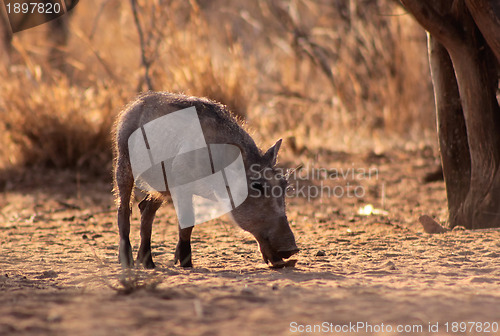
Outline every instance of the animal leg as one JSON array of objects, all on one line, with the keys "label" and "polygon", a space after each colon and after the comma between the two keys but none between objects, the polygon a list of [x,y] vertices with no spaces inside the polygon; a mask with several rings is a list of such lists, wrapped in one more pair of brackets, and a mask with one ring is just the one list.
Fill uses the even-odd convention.
[{"label": "animal leg", "polygon": [[130,214],[131,216],[130,201],[134,183],[132,174],[129,163],[128,166],[123,158],[118,157],[115,171],[115,176],[116,186],[119,195],[118,212],[117,214],[118,218],[119,234],[120,238],[119,247],[119,261],[122,267],[133,267],[133,261],[132,250],[129,238],[130,230]]},{"label": "animal leg", "polygon": [[141,242],[137,257],[137,264],[141,263],[145,268],[150,269],[156,268],[152,259],[151,248],[151,242],[152,226],[155,216],[156,212],[162,204],[162,201],[150,198],[147,196],[139,203],[139,207],[141,214],[141,225],[140,230],[141,238]]},{"label": "animal leg", "polygon": [[174,263],[180,262],[180,267],[193,267],[192,261],[191,246],[191,241],[190,243],[191,236],[194,226],[183,229],[179,228],[179,238],[175,253]]}]

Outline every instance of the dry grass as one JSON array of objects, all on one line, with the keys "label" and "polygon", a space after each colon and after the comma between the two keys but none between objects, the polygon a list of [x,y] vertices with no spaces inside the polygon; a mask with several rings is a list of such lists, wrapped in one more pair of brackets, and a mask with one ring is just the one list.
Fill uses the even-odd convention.
[{"label": "dry grass", "polygon": [[106,283],[109,287],[117,292],[117,293],[126,295],[131,294],[140,290],[153,291],[160,285],[163,280],[163,278],[157,274],[152,274],[139,271],[141,270],[132,269],[128,269],[121,272],[118,278],[118,285],[114,285],[110,283]]},{"label": "dry grass", "polygon": [[[155,74],[156,87],[168,90],[177,91],[196,96],[205,96],[225,104],[238,116],[242,118],[246,118],[252,99],[251,84],[255,82],[256,70],[250,56],[243,53],[241,46],[232,36],[226,36],[223,46],[215,44],[213,32],[209,20],[194,0],[189,8],[179,8],[182,4],[173,2],[169,8],[157,6],[153,12],[161,13],[161,17],[166,23],[162,30],[158,32],[153,29],[149,32],[151,36],[158,35],[157,39],[163,42],[158,47],[158,56]],[[190,18],[188,22],[176,22],[175,14],[186,10]],[[187,30],[180,30],[178,25],[187,25]]]},{"label": "dry grass", "polygon": [[85,89],[70,85],[65,77],[58,78],[57,82],[48,81],[42,82],[22,76],[18,80],[3,88],[3,93],[6,97],[3,102],[2,125],[6,136],[6,146],[2,148],[4,157],[10,165],[19,165],[27,167],[45,167],[49,168],[86,170],[92,173],[100,173],[111,161],[111,148],[110,129],[113,122],[113,112],[121,103],[120,94],[113,90],[99,85]]},{"label": "dry grass", "polygon": [[[265,0],[254,2],[221,0],[211,1],[139,1],[138,13],[144,34],[146,59],[150,62],[153,88],[209,97],[229,105],[237,115],[246,117],[257,138],[269,145],[277,137],[287,136],[295,141],[294,146],[305,148],[358,146],[364,141],[369,146],[382,137],[398,136],[405,140],[434,129],[432,94],[426,57],[424,33],[400,7],[388,0],[339,2],[325,3],[302,0],[284,3]],[[51,68],[47,61],[51,40],[46,38],[46,25],[15,35],[13,63],[1,70],[4,80],[0,84],[0,127],[2,131],[1,166],[72,168],[108,173],[111,160],[109,131],[114,116],[123,105],[145,87],[137,32],[129,3],[117,0],[88,0],[78,5],[71,20],[69,45],[65,48],[68,70],[63,74]]]}]

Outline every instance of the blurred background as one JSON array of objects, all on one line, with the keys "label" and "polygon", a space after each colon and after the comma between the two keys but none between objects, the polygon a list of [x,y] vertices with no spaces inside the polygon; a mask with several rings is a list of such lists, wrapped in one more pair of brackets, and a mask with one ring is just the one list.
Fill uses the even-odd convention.
[{"label": "blurred background", "polygon": [[344,1],[324,0],[258,1],[200,0],[137,0],[135,12],[129,0],[87,0],[80,3],[65,20],[62,30],[46,24],[15,34],[3,51],[0,66],[0,164],[5,176],[24,167],[70,169],[110,178],[112,156],[110,131],[116,114],[140,92],[149,89],[169,91],[208,97],[228,105],[235,114],[245,119],[252,134],[259,144],[268,146],[281,137],[285,139],[282,155],[289,160],[302,155],[316,155],[325,149],[354,152],[370,150],[376,153],[392,148],[436,147],[434,105],[427,58],[425,33],[397,2],[388,0],[356,0]]}]

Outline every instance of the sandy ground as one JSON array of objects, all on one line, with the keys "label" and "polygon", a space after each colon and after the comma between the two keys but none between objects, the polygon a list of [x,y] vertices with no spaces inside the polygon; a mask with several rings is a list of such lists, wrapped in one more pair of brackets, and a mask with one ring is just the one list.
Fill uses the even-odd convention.
[{"label": "sandy ground", "polygon": [[[325,181],[300,181],[299,185],[354,185],[363,187],[364,196],[359,198],[319,197],[309,201],[302,197],[289,199],[288,211],[291,224],[301,250],[296,267],[277,270],[270,269],[262,261],[254,238],[222,219],[196,226],[193,239],[194,269],[182,269],[172,264],[176,238],[175,211],[168,203],[160,209],[154,228],[153,250],[157,271],[136,270],[127,274],[122,272],[117,262],[118,236],[110,184],[83,178],[76,180],[73,173],[33,174],[8,183],[0,197],[0,335],[333,335],[500,335],[493,322],[500,323],[500,230],[455,231],[434,235],[424,233],[418,221],[419,216],[426,214],[442,222],[447,216],[443,181],[422,184],[422,177],[436,166],[435,150],[424,148],[419,150],[355,154],[325,151],[318,156],[303,155],[303,164],[312,159],[317,167],[342,168],[378,168],[378,177],[365,178],[333,175]],[[131,237],[135,255],[139,240],[137,209],[135,204]],[[359,208],[369,209],[368,204],[377,209],[369,215],[359,215]]]}]

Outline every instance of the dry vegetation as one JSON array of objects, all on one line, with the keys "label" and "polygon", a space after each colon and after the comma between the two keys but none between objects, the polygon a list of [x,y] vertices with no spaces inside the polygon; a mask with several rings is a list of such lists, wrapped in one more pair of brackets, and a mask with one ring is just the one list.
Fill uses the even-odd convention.
[{"label": "dry vegetation", "polygon": [[111,157],[109,131],[114,116],[125,103],[146,88],[144,63],[148,64],[152,88],[209,97],[227,104],[239,115],[246,117],[258,140],[268,145],[277,137],[288,137],[290,149],[297,151],[322,147],[354,149],[358,146],[371,145],[380,139],[431,140],[434,124],[432,95],[425,49],[425,34],[398,4],[388,0],[336,2],[302,0],[292,1],[186,1],[173,0],[139,1],[138,16],[143,35],[144,62],[141,63],[141,51],[138,32],[129,2],[114,0],[87,0],[78,5],[71,19],[69,44],[64,48],[67,64],[64,72],[54,69],[46,62],[52,41],[46,37],[47,25],[16,34],[10,64],[2,61],[0,91],[1,165],[5,168],[20,166],[67,168],[108,174]]}]

